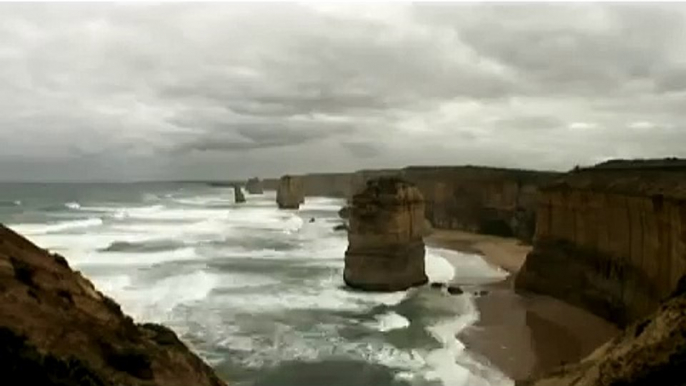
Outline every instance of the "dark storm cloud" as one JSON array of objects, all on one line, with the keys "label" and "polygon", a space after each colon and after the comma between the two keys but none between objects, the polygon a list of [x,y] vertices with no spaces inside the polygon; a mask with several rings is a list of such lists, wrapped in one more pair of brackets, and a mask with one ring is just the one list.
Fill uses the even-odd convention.
[{"label": "dark storm cloud", "polygon": [[478,4],[315,5],[311,4],[0,4],[0,140],[4,144],[0,179],[87,178],[104,175],[104,179],[238,177],[289,172],[350,170],[355,168],[432,164],[479,163],[506,166],[568,169],[572,164],[593,162],[610,156],[684,155],[686,104],[686,6],[667,4]]}]

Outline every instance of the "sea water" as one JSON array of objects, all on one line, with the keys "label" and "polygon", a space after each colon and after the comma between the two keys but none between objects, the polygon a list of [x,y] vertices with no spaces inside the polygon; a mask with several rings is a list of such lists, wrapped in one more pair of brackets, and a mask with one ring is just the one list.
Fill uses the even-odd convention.
[{"label": "sea water", "polygon": [[496,369],[473,358],[455,335],[477,322],[479,315],[469,289],[478,290],[479,284],[501,279],[505,274],[489,266],[477,256],[428,247],[426,258],[427,275],[434,281],[451,281],[467,284],[467,293],[457,297],[426,286],[403,292],[379,294],[348,291],[342,283],[343,257],[347,242],[345,233],[332,230],[340,221],[336,214],[343,200],[309,197],[299,211],[276,209],[274,192],[248,196],[245,204],[233,204],[233,190],[200,184],[147,183],[143,184],[0,184],[0,220],[42,247],[63,254],[73,268],[82,271],[102,291],[116,300],[138,322],[160,322],[174,329],[188,345],[233,385],[268,386],[474,386],[513,385]]}]

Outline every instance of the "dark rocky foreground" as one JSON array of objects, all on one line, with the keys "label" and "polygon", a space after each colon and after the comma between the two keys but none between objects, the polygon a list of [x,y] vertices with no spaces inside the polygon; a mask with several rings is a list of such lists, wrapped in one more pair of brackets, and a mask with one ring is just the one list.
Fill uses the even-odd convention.
[{"label": "dark rocky foreground", "polygon": [[518,386],[673,386],[686,385],[686,321],[686,278],[683,278],[673,296],[661,305],[659,309],[650,316],[638,320],[629,326],[618,336],[602,346],[580,362],[558,368],[548,373],[524,382],[517,382]]},{"label": "dark rocky foreground", "polygon": [[189,350],[169,328],[155,324],[138,324],[122,312],[118,304],[95,289],[92,283],[70,268],[64,257],[44,251],[9,229],[0,224],[0,365],[2,369],[3,385],[118,386],[220,386],[225,385],[203,361]]}]

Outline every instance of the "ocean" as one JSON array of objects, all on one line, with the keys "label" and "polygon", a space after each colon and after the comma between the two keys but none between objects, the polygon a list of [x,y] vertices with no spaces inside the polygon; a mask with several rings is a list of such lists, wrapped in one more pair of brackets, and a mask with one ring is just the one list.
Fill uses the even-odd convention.
[{"label": "ocean", "polygon": [[199,183],[138,183],[134,184],[0,184],[0,221],[44,248],[64,255],[74,269],[82,271],[101,291],[115,299],[137,322],[158,322],[171,327],[197,353],[215,368],[218,374],[235,386],[504,386],[514,383],[486,362],[471,355],[455,335],[473,325],[479,318],[472,293],[482,284],[504,279],[506,274],[487,265],[480,257],[441,249],[427,248],[426,267],[430,279],[463,284],[467,293],[456,297],[425,286],[398,293],[364,293],[346,289],[342,282],[343,258],[347,244],[346,233],[332,230],[341,221],[336,214],[344,200],[320,197],[308,198],[299,211],[277,210],[274,192],[247,196],[247,203],[234,205],[232,188],[213,187]]}]

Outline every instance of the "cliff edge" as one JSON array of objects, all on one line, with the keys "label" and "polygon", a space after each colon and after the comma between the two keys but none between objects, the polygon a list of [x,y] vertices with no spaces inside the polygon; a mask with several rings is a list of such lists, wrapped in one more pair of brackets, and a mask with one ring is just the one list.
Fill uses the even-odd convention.
[{"label": "cliff edge", "polygon": [[27,385],[150,386],[221,386],[225,385],[203,361],[189,350],[169,328],[155,324],[137,324],[122,312],[118,304],[95,289],[92,283],[71,269],[63,257],[41,249],[8,228],[0,225],[0,360],[3,370],[3,378]]}]

